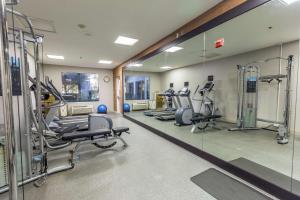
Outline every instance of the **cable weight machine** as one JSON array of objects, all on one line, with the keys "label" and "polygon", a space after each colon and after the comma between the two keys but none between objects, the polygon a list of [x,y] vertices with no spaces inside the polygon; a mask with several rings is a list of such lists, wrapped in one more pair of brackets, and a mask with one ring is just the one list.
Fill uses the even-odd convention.
[{"label": "cable weight machine", "polygon": [[[290,92],[291,82],[291,73],[293,62],[293,55],[291,55],[286,58],[280,57],[270,58],[262,61],[258,61],[248,64],[244,66],[238,65],[238,78],[237,82],[238,86],[238,93],[237,120],[237,127],[229,129],[229,131],[257,130],[261,129],[257,126],[257,122],[261,122],[270,123],[277,127],[277,140],[278,144],[286,144],[288,143],[290,127],[290,106],[291,96]],[[258,92],[259,94],[258,85],[259,82],[269,84],[273,81],[277,81],[280,85],[284,79],[286,80],[284,113],[283,114],[283,120],[281,121],[272,120],[260,118],[257,117],[258,105]],[[266,75],[260,77],[259,66],[253,64],[265,63],[273,60],[280,60],[287,61],[286,74]]]},{"label": "cable weight machine", "polygon": [[[3,55],[0,59],[1,64],[0,75],[2,93],[0,97],[4,103],[3,110],[4,120],[3,127],[0,131],[6,134],[1,136],[7,156],[4,162],[7,166],[7,179],[0,189],[0,194],[9,191],[9,197],[14,200],[18,198],[18,187],[34,181],[36,186],[43,184],[47,176],[58,172],[74,168],[70,165],[62,165],[57,167],[49,168],[47,158],[47,154],[48,150],[45,144],[45,135],[41,103],[41,75],[40,71],[42,67],[42,53],[40,50],[43,44],[43,36],[35,33],[31,21],[27,16],[12,9],[6,8],[6,3],[0,1],[1,15],[1,38],[0,47]],[[14,20],[17,18],[25,21],[29,28],[28,31],[15,26]],[[18,65],[19,78],[11,77],[11,70],[9,61],[14,65]],[[30,79],[30,73],[34,73],[34,79],[36,83],[35,98],[31,94],[30,85],[34,83]],[[14,81],[20,83],[20,92],[13,94],[16,88],[12,88]],[[12,15],[13,26],[7,26],[6,15]],[[17,105],[14,110],[13,105]],[[20,163],[17,158],[21,159]],[[17,170],[20,166],[21,170]]]}]

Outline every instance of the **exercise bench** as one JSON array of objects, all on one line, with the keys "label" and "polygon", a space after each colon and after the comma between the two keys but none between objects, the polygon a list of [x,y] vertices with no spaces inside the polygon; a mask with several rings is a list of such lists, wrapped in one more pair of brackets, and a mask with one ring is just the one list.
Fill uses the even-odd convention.
[{"label": "exercise bench", "polygon": [[[76,145],[72,151],[71,149],[71,154],[72,154],[70,162],[74,167],[74,162],[78,156],[78,152],[80,147],[84,145],[91,144],[99,148],[104,149],[108,149],[112,147],[116,144],[118,140],[122,142],[124,148],[128,147],[128,145],[122,137],[121,139],[121,137],[123,133],[128,133],[129,135],[129,128],[127,127],[115,127],[117,128],[107,129],[100,129],[89,131],[75,131],[71,133],[67,133],[63,134],[62,139],[64,141],[70,142],[72,143],[76,143]],[[108,142],[113,142],[107,145],[102,145],[103,142],[107,143]]]}]

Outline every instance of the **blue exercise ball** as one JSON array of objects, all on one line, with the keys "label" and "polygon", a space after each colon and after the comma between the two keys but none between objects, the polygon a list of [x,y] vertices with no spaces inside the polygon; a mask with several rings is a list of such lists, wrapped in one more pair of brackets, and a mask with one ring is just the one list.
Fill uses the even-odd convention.
[{"label": "blue exercise ball", "polygon": [[107,106],[103,104],[101,104],[100,106],[99,104],[97,111],[98,109],[98,113],[103,114],[107,114]]},{"label": "blue exercise ball", "polygon": [[126,112],[130,112],[130,105],[128,103],[124,103],[123,107],[123,111]]}]

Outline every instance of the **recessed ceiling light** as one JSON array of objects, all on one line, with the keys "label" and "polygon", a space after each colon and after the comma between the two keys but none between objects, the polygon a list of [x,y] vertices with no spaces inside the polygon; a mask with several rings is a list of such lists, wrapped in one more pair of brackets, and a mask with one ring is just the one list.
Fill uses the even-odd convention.
[{"label": "recessed ceiling light", "polygon": [[55,59],[63,60],[64,58],[64,56],[54,55],[48,55],[47,54],[48,58]]},{"label": "recessed ceiling light", "polygon": [[132,63],[134,64],[130,64],[127,66],[132,67],[142,67],[144,65],[140,63]]},{"label": "recessed ceiling light", "polygon": [[103,64],[112,64],[112,61],[108,60],[99,60],[98,63]]},{"label": "recessed ceiling light", "polygon": [[136,39],[131,38],[122,36],[118,36],[118,37],[115,41],[114,43],[123,45],[132,46],[139,41]]},{"label": "recessed ceiling light", "polygon": [[164,51],[173,53],[175,52],[183,49],[182,47],[174,46],[170,48],[169,48],[166,50]]},{"label": "recessed ceiling light", "polygon": [[291,4],[299,0],[280,0],[286,4],[290,5]]},{"label": "recessed ceiling light", "polygon": [[172,69],[172,67],[168,66],[165,66],[161,67],[161,69]]}]

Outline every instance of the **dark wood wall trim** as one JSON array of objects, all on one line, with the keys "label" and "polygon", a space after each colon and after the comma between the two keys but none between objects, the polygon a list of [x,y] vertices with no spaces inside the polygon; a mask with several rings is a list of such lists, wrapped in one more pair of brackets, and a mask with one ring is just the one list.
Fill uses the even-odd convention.
[{"label": "dark wood wall trim", "polygon": [[239,168],[215,156],[193,146],[189,144],[171,136],[161,131],[143,123],[127,115],[122,115],[128,120],[137,124],[159,136],[173,143],[194,154],[206,160],[219,167],[240,178],[259,188],[276,197],[283,200],[299,200],[300,197],[284,189],[257,176]]},{"label": "dark wood wall trim", "polygon": [[151,46],[144,50],[138,54],[127,60],[120,65],[115,68],[124,67],[131,62],[143,60],[148,58],[164,50],[170,46],[180,43],[193,37],[199,34],[217,26],[233,18],[242,14],[263,4],[271,0],[225,0],[215,6],[199,16],[176,30],[167,36],[163,38]]},{"label": "dark wood wall trim", "polygon": [[[199,34],[217,26],[233,18],[242,14],[263,4],[271,0],[225,0],[215,6],[199,16],[160,40],[151,46],[124,62],[120,65],[114,68],[114,77],[122,75],[124,69],[128,63],[132,62],[141,61],[151,57],[163,51],[170,46],[175,45],[191,38]],[[116,103],[117,101],[116,96],[115,85],[114,88],[114,109],[116,110]],[[122,91],[123,89],[123,83],[121,83]],[[122,99],[123,102],[123,96]]]},{"label": "dark wood wall trim", "polygon": [[138,55],[132,59],[130,59],[124,63],[126,66],[126,63],[135,61],[140,62],[158,54],[162,52],[168,48],[177,44],[179,44],[209,30],[222,24],[251,10],[256,8],[257,7],[270,1],[271,0],[249,0],[237,6],[218,16],[217,16],[206,23],[201,24],[200,26],[196,27],[191,31],[181,35],[181,36],[170,42],[163,47],[157,49],[152,51],[147,54],[140,57]]}]

